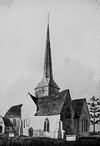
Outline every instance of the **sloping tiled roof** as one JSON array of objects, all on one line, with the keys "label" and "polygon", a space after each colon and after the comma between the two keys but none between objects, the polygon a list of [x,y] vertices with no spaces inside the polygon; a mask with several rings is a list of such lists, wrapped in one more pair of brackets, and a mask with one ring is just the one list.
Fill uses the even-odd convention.
[{"label": "sloping tiled roof", "polygon": [[11,121],[9,121],[11,120],[5,117],[3,117],[4,125],[7,127],[13,127],[13,125]]},{"label": "sloping tiled roof", "polygon": [[50,98],[50,96],[46,96],[44,97],[38,98],[38,103],[39,109],[35,115],[37,116],[41,116],[54,115],[60,114],[64,103],[66,98],[68,98],[66,97],[70,95],[68,94],[70,94],[68,89],[66,90],[65,90],[59,93],[55,96],[51,96]]},{"label": "sloping tiled roof", "polygon": [[72,105],[74,112],[74,118],[76,118],[80,117],[83,106],[84,102],[86,102],[86,99],[84,98],[80,99],[78,99],[72,100]]},{"label": "sloping tiled roof", "polygon": [[20,117],[21,117],[21,110],[22,104],[18,104],[20,105],[15,105],[10,108],[5,115],[5,117],[8,117],[9,118],[13,116]]},{"label": "sloping tiled roof", "polygon": [[[69,106],[70,103],[71,104],[74,114],[74,118],[78,118],[80,117],[83,106],[86,101],[86,99],[84,98],[71,100],[71,102],[69,103],[69,99],[71,99],[70,94],[70,93],[69,89],[65,89],[67,90],[62,90],[64,91],[60,92],[55,96],[47,96],[39,98],[38,99],[38,105],[39,109],[36,113],[35,116],[45,116],[52,115],[56,115],[60,114],[62,110],[64,105],[67,106]],[[66,106],[66,109],[65,110],[68,108]]]}]

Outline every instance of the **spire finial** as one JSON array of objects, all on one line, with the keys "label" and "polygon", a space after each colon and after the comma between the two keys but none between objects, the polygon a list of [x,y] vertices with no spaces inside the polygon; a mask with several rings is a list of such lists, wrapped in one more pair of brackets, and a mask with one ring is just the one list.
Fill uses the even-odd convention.
[{"label": "spire finial", "polygon": [[49,24],[50,18],[50,14],[48,10],[48,26]]}]

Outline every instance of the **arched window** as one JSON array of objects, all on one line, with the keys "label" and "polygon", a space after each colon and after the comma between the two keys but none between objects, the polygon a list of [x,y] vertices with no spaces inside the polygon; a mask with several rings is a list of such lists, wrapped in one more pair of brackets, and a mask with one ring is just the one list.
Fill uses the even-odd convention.
[{"label": "arched window", "polygon": [[24,126],[22,127],[26,128],[26,120],[24,120],[23,123]]},{"label": "arched window", "polygon": [[49,132],[50,131],[49,127],[50,129],[49,125],[49,121],[47,117],[44,122],[44,130],[45,132]]},{"label": "arched window", "polygon": [[87,133],[88,129],[88,120],[86,118],[85,123],[85,130]]},{"label": "arched window", "polygon": [[88,130],[88,120],[87,119],[83,119],[82,122],[82,132],[87,132]]},{"label": "arched window", "polygon": [[62,137],[62,130],[61,125],[61,121],[59,121],[59,125],[58,132],[58,139],[61,139]]},{"label": "arched window", "polygon": [[13,126],[16,127],[16,119],[13,119]]},{"label": "arched window", "polygon": [[88,120],[86,120],[86,131],[88,131]]}]

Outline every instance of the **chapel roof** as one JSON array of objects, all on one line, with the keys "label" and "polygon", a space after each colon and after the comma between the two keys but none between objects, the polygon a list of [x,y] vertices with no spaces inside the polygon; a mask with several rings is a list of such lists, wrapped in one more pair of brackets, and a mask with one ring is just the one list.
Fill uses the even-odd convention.
[{"label": "chapel roof", "polygon": [[4,122],[4,125],[7,127],[13,127],[13,123],[10,121],[11,120],[5,117],[2,117]]},{"label": "chapel roof", "polygon": [[76,99],[72,100],[72,105],[74,113],[74,118],[76,118],[80,117],[83,106],[85,101],[86,103],[86,99],[84,98],[80,98],[82,99]]},{"label": "chapel roof", "polygon": [[9,117],[7,118],[15,116],[16,117],[21,117],[21,110],[22,104],[18,104],[20,105],[15,105],[8,109],[8,110],[5,115],[5,117]]},{"label": "chapel roof", "polygon": [[[53,96],[49,97],[51,96],[46,96],[38,99],[38,103],[39,109],[36,113],[35,116],[44,116],[53,115],[57,115],[61,113],[62,109],[64,104],[66,104],[65,102],[69,99],[70,93],[69,89],[65,89],[67,90],[64,90],[56,95],[57,96]],[[72,106],[71,104],[74,114],[74,118],[79,118],[81,114],[82,109],[84,104],[85,101],[86,103],[86,99],[84,98],[80,99],[77,99],[71,100],[72,104]]]}]

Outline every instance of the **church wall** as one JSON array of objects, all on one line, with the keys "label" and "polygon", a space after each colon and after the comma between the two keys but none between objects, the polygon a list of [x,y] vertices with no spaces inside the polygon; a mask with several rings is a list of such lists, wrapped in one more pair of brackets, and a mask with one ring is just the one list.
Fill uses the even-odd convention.
[{"label": "church wall", "polygon": [[37,97],[49,96],[48,95],[48,85],[47,87],[43,87],[36,89],[35,88],[35,93]]},{"label": "church wall", "polygon": [[90,123],[89,114],[87,110],[87,108],[86,104],[84,104],[80,118],[79,123],[79,132],[81,136],[88,136],[89,134]]},{"label": "church wall", "polygon": [[70,134],[74,134],[74,119],[73,121],[74,112],[72,108],[71,99],[70,95],[69,98],[68,98],[66,103],[63,107],[61,114],[61,119],[63,123],[63,128],[65,131],[66,135]]},{"label": "church wall", "polygon": [[63,129],[65,130],[66,134],[67,135],[74,134],[74,124],[73,126],[74,122],[73,124],[73,119],[67,119],[63,121]]},{"label": "church wall", "polygon": [[59,89],[51,86],[49,88],[50,93],[48,94],[52,95],[56,95],[58,93]]},{"label": "church wall", "polygon": [[21,123],[21,118],[19,117],[15,117],[15,116],[9,119],[11,120],[16,131],[16,135],[20,135],[20,131]]},{"label": "church wall", "polygon": [[[83,117],[83,116],[80,118],[80,122],[79,122],[79,133],[81,136],[88,136],[89,135],[89,126],[88,126],[88,122],[87,121],[88,121],[87,117],[86,117],[85,116]],[[88,127],[86,128],[86,127]],[[87,126],[86,125],[87,125]]]},{"label": "church wall", "polygon": [[0,115],[0,134],[3,134],[4,132],[5,127],[2,117]]},{"label": "church wall", "polygon": [[74,133],[77,134],[79,133],[79,120],[80,119],[76,118],[74,120]]},{"label": "church wall", "polygon": [[27,135],[29,135],[28,131],[31,126],[30,123],[31,119],[27,118],[29,119],[23,118],[22,121],[22,130],[23,128],[22,132],[23,130],[23,135],[29,136]]},{"label": "church wall", "polygon": [[[59,126],[60,115],[56,115],[52,116],[35,116],[30,119],[30,123],[29,127],[28,127],[24,128],[23,131],[23,135],[28,135],[28,130],[30,126],[31,127],[33,128],[33,136],[45,136],[54,138],[58,138],[58,134]],[[44,125],[45,119],[48,119],[49,121],[49,128],[50,128],[49,132],[44,132]],[[61,128],[62,134],[63,136],[62,126],[61,124]]]}]

